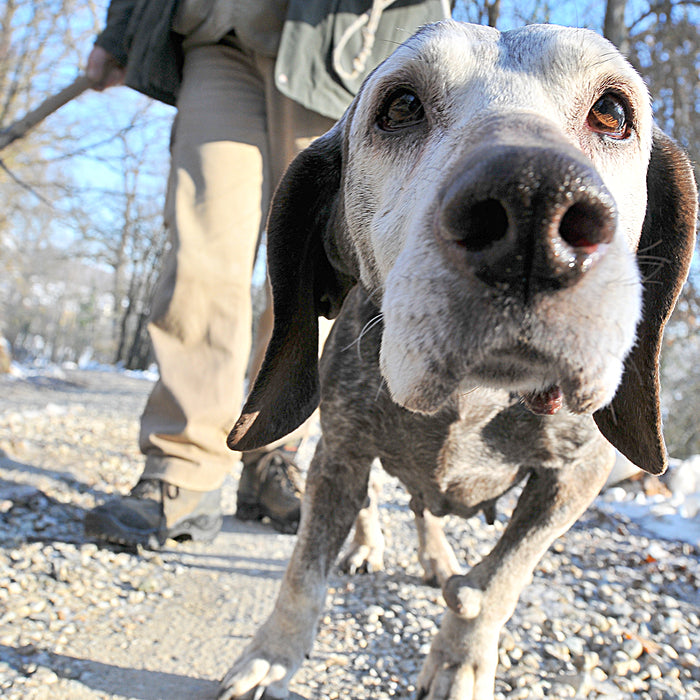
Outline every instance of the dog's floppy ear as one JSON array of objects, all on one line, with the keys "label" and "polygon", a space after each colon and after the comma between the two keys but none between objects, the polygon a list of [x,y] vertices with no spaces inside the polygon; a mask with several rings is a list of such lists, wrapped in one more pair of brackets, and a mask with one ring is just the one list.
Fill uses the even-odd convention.
[{"label": "dog's floppy ear", "polygon": [[274,327],[262,366],[240,416],[228,438],[229,448],[242,451],[255,449],[283,437],[303,423],[319,403],[318,348],[318,316],[336,317],[345,296],[354,283],[354,279],[331,265],[325,248],[335,252],[334,234],[341,211],[340,187],[342,172],[342,122],[325,135],[316,140],[293,161],[279,185],[272,201],[267,230],[268,267],[273,293]]},{"label": "dog's floppy ear", "polygon": [[647,175],[647,209],[637,254],[638,262],[643,279],[643,316],[637,330],[637,342],[627,358],[622,379],[612,403],[595,413],[594,418],[602,434],[621,452],[637,466],[652,474],[662,473],[667,468],[667,455],[662,430],[660,406],[659,359],[664,327],[673,310],[688,272],[695,243],[697,208],[697,189],[689,160],[681,149],[659,129],[655,127],[652,152]]}]

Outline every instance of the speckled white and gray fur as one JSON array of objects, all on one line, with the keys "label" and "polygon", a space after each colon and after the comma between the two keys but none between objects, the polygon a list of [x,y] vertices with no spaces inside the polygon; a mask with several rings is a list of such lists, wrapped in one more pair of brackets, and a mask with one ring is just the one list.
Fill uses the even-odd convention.
[{"label": "speckled white and gray fur", "polygon": [[[296,426],[314,407],[313,373],[300,372],[300,365],[316,363],[315,315],[324,303],[308,289],[323,289],[323,280],[338,275],[328,294],[347,298],[327,342],[320,365],[322,435],[308,474],[298,539],[273,611],[221,683],[220,700],[286,697],[289,680],[310,651],[324,601],[327,574],[367,497],[370,468],[375,458],[411,492],[426,576],[440,579],[448,608],[416,684],[418,697],[433,700],[493,700],[499,634],[547,546],[570,527],[598,493],[615,456],[590,414],[614,395],[640,314],[643,280],[635,256],[641,233],[658,224],[669,282],[663,286],[663,313],[645,307],[640,329],[651,310],[656,313],[639,341],[650,345],[650,374],[655,374],[660,333],[687,272],[694,239],[696,192],[688,160],[664,140],[664,180],[682,179],[656,218],[647,210],[646,171],[656,143],[647,93],[639,77],[609,43],[589,31],[536,26],[502,34],[489,28],[446,22],[423,29],[370,76],[343,119],[291,168],[276,196],[270,221],[269,260],[278,319],[265,363],[228,444],[249,450]],[[508,289],[490,289],[462,267],[458,272],[439,251],[433,224],[441,194],[462,161],[482,145],[542,142],[584,155],[615,201],[616,229],[602,254],[575,284],[523,300],[510,298]],[[489,555],[463,576],[432,515],[491,513],[498,498],[519,483],[525,486],[502,538]],[[399,85],[410,85],[421,96],[427,128],[396,138],[375,128],[381,101]],[[617,142],[591,134],[585,125],[589,108],[609,88],[625,94],[635,121],[631,138]],[[381,540],[371,522],[363,518],[347,561],[352,569],[379,565]],[[541,390],[554,383],[564,389],[565,408],[552,416],[534,415],[519,400],[518,393]],[[623,398],[652,419],[628,427],[628,445],[658,428],[658,394],[647,399],[636,384]],[[662,439],[657,436],[648,443],[657,448],[650,470],[663,468]],[[294,269],[290,245],[305,246]],[[561,182],[573,192],[577,182]]]},{"label": "speckled white and gray fur", "polygon": [[[497,385],[524,391],[542,390],[553,384],[561,384],[570,410],[589,413],[610,401],[621,376],[624,358],[634,341],[635,328],[640,315],[641,288],[635,253],[646,205],[646,168],[651,146],[651,115],[648,94],[639,76],[605,40],[589,31],[537,26],[502,34],[488,27],[454,24],[447,32],[443,25],[402,46],[365,84],[349,123],[344,126],[352,158],[347,165],[344,196],[348,233],[358,252],[361,280],[381,309],[384,325],[380,366],[394,400],[409,409],[433,411],[459,386],[464,390],[496,381]],[[489,289],[478,293],[464,279],[462,272],[444,263],[431,230],[438,195],[465,157],[486,141],[496,146],[510,137],[525,142],[529,123],[548,132],[547,137],[571,144],[589,157],[616,202],[619,228],[605,258],[577,285],[555,297],[545,297],[523,327],[522,318],[494,315]],[[406,139],[386,138],[373,131],[373,119],[387,86],[405,81],[421,95],[429,124],[426,135],[407,147]],[[619,88],[630,99],[638,128],[629,142],[605,142],[585,128],[586,114],[602,89]],[[526,334],[533,349],[542,353],[543,363],[513,366],[510,357],[494,368],[493,357],[513,343],[513,333]],[[445,359],[460,357],[461,367],[448,366]],[[610,320],[602,329],[599,316]]]}]

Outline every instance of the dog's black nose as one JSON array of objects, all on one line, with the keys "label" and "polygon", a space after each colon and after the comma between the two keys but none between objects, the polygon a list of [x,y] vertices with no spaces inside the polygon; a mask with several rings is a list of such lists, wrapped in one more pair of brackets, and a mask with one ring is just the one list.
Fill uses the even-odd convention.
[{"label": "dog's black nose", "polygon": [[590,161],[572,147],[557,145],[519,147],[514,145],[502,145],[472,152],[445,190],[437,214],[436,228],[438,236],[447,247],[447,258],[469,268],[482,281],[492,286],[506,286],[513,293],[523,292],[527,297],[533,293],[570,286],[576,283],[602,253],[604,246],[612,240],[616,227],[616,213],[614,201]]}]

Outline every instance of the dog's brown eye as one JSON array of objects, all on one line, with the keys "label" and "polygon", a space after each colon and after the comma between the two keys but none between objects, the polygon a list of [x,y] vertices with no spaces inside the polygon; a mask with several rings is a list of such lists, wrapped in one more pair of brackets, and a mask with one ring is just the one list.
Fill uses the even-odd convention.
[{"label": "dog's brown eye", "polygon": [[400,88],[391,93],[384,103],[377,118],[377,126],[384,131],[394,131],[413,126],[421,122],[425,117],[424,108],[419,98],[410,90],[406,88]]},{"label": "dog's brown eye", "polygon": [[621,140],[630,137],[631,127],[628,119],[626,106],[621,98],[613,93],[606,93],[595,102],[588,115],[587,121],[589,126],[593,131],[612,138]]}]

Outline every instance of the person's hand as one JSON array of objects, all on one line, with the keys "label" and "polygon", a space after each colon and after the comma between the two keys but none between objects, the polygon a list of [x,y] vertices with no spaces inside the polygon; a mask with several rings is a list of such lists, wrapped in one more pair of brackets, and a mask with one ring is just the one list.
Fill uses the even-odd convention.
[{"label": "person's hand", "polygon": [[125,68],[109,53],[101,47],[96,45],[93,48],[88,58],[86,73],[87,78],[91,81],[91,86],[94,90],[101,91],[109,87],[124,84]]}]

